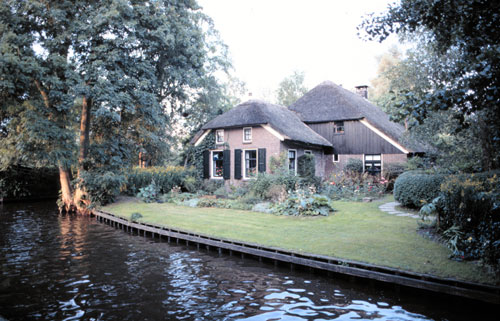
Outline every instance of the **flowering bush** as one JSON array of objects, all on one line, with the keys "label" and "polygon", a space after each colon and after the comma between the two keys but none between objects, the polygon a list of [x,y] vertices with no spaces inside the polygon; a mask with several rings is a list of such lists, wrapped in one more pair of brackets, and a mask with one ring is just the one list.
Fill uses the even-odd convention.
[{"label": "flowering bush", "polygon": [[323,193],[334,200],[344,199],[357,201],[361,200],[365,197],[379,197],[383,195],[386,189],[388,182],[383,176],[378,177],[364,173],[352,173],[354,172],[347,173],[341,172],[339,173],[334,173],[329,180],[327,180],[323,186]]},{"label": "flowering bush", "polygon": [[500,179],[499,172],[484,172],[486,173],[453,175],[447,177],[441,185],[439,198],[435,201],[438,215],[438,227],[448,241],[456,257],[464,259],[481,259],[495,268],[500,273]]}]

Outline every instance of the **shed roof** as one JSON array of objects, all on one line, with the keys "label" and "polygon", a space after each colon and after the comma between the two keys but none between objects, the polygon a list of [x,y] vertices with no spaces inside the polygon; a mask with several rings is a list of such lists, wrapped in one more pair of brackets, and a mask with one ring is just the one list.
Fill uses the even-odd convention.
[{"label": "shed roof", "polygon": [[296,114],[285,107],[258,100],[251,100],[240,104],[223,114],[217,117],[202,127],[205,130],[209,129],[228,128],[243,127],[267,124],[280,133],[285,136],[285,139],[298,142],[322,146],[332,147],[331,143],[304,124]]},{"label": "shed roof", "polygon": [[410,150],[415,152],[419,152],[423,150],[423,146],[415,142],[409,142],[403,139],[405,128],[401,125],[391,121],[386,113],[376,106],[364,98],[330,81],[325,81],[308,92],[289,107],[289,109],[296,112],[304,123],[313,123],[350,120],[359,120],[364,118],[373,126],[385,134]]}]

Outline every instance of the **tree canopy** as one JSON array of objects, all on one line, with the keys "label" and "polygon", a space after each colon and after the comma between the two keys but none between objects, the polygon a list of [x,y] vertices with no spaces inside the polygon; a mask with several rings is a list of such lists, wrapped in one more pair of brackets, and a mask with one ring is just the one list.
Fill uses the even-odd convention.
[{"label": "tree canopy", "polygon": [[210,19],[203,14],[195,1],[150,0],[146,1],[120,0],[89,1],[83,0],[43,1],[23,0],[4,0],[0,5],[0,132],[2,136],[0,144],[2,166],[20,162],[38,165],[50,165],[59,167],[65,207],[78,206],[81,199],[73,200],[70,169],[78,168],[78,179],[75,186],[85,195],[94,188],[101,187],[103,195],[119,189],[121,177],[117,169],[131,163],[142,150],[153,155],[164,146],[167,129],[175,114],[181,112],[188,97],[195,95],[216,70],[229,67],[220,44],[210,38],[214,31]]},{"label": "tree canopy", "polygon": [[284,106],[288,106],[292,104],[297,100],[303,96],[308,90],[304,84],[304,80],[305,76],[304,72],[294,71],[292,75],[286,77],[281,81],[277,90],[276,91],[277,99],[277,103]]},{"label": "tree canopy", "polygon": [[439,63],[432,66],[432,73],[439,76],[429,89],[419,92],[410,88],[405,93],[405,100],[401,101],[401,108],[406,109],[417,121],[422,121],[428,117],[432,111],[452,110],[461,126],[456,130],[465,130],[475,124],[481,127],[481,133],[484,138],[480,140],[482,152],[483,169],[499,168],[500,164],[500,83],[500,15],[500,5],[497,1],[477,0],[457,0],[453,1],[441,0],[436,1],[430,0],[403,0],[397,4],[390,6],[386,13],[369,17],[360,25],[367,39],[383,41],[392,33],[396,33],[404,38],[423,37],[430,48],[427,52],[437,58],[432,60]]}]

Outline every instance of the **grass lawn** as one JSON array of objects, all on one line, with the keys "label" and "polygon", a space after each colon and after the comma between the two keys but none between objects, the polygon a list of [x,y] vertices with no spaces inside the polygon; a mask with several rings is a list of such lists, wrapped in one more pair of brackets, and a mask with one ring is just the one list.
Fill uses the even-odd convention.
[{"label": "grass lawn", "polygon": [[450,252],[446,247],[423,237],[417,233],[417,221],[413,218],[393,216],[379,210],[378,206],[385,202],[393,201],[393,197],[387,197],[381,200],[369,203],[334,201],[336,211],[333,215],[326,217],[292,217],[238,210],[211,208],[193,208],[164,203],[145,203],[133,198],[125,199],[101,209],[130,220],[131,213],[138,212],[144,216],[139,221],[223,238],[249,242],[307,253],[326,255],[439,276],[484,283],[495,283],[494,277],[488,274],[476,264],[469,262],[458,262],[447,259]]}]

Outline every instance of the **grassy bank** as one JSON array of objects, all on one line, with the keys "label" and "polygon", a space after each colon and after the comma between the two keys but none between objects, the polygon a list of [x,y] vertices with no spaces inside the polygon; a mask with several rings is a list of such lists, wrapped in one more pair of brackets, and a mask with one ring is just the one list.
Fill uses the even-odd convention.
[{"label": "grassy bank", "polygon": [[417,223],[415,218],[393,216],[379,210],[379,204],[392,200],[388,198],[373,203],[347,202],[335,202],[336,214],[326,217],[290,217],[245,211],[215,208],[193,208],[163,203],[144,203],[136,199],[126,199],[104,207],[103,210],[128,219],[136,211],[143,216],[139,221],[230,239],[255,243],[303,252],[324,255],[376,264],[411,271],[484,283],[494,283],[493,277],[484,272],[478,265],[470,262],[458,262],[447,259],[450,252],[446,247],[423,237],[417,233]]}]

